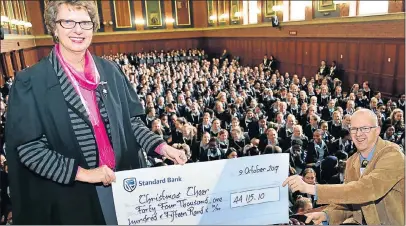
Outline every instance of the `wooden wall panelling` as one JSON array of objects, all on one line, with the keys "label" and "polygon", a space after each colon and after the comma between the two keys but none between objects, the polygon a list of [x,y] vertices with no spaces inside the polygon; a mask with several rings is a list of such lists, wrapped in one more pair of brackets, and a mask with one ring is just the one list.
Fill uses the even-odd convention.
[{"label": "wooden wall panelling", "polygon": [[14,63],[15,71],[19,71],[22,70],[22,65],[21,63],[19,51],[13,51],[12,54],[12,61],[14,61]]},{"label": "wooden wall panelling", "polygon": [[135,21],[140,21],[144,20],[144,23],[136,23],[135,26],[137,31],[140,31],[144,30],[145,22],[146,19],[144,17],[142,8],[143,6],[143,2],[141,1],[133,1],[134,9]]},{"label": "wooden wall panelling", "polygon": [[[401,63],[403,62],[401,60],[400,62],[396,53],[397,49],[397,45],[395,44],[382,44],[384,43],[380,44],[381,48],[381,50],[384,49],[383,54],[383,58],[381,55],[381,59],[380,59],[376,57],[377,65],[379,61],[383,67],[382,75],[394,76],[395,75],[396,63],[395,65],[396,62]],[[384,46],[384,48],[381,47]]]},{"label": "wooden wall panelling", "polygon": [[33,65],[39,61],[38,56],[38,52],[36,48],[31,48],[29,49],[24,49],[23,51],[25,63],[26,66],[29,67]]},{"label": "wooden wall panelling", "polygon": [[191,1],[192,10],[193,26],[196,28],[200,28],[207,27],[208,25],[208,17],[209,19],[208,11],[207,6],[208,8],[208,2],[204,1]]},{"label": "wooden wall panelling", "polygon": [[338,49],[338,43],[334,41],[333,41],[325,43],[328,45],[326,47],[327,51],[325,59],[327,60],[329,66],[330,66],[332,61],[336,61],[338,64],[339,62],[337,55],[338,57],[337,47]]},{"label": "wooden wall panelling", "polygon": [[[101,23],[106,22],[106,25],[104,25],[104,31],[107,32],[112,32],[113,30],[114,22],[113,16],[112,18],[113,13],[112,12],[113,8],[111,8],[111,4],[110,1],[100,1],[100,4],[99,4],[101,7],[103,17],[103,21],[101,21]],[[110,25],[110,21],[111,23],[112,21],[113,25]]]},{"label": "wooden wall panelling", "polygon": [[348,63],[347,63],[349,59],[348,56],[349,56],[348,52],[347,43],[345,42],[338,42],[337,47],[337,54],[334,60],[336,60],[337,63],[340,68],[345,69],[343,68],[348,68]]},{"label": "wooden wall panelling", "polygon": [[328,65],[330,65],[331,62],[327,59],[328,51],[328,43],[324,41],[320,41],[322,42],[319,42],[319,61],[324,60],[325,60]]},{"label": "wooden wall panelling", "polygon": [[310,78],[313,76],[314,76],[312,72],[311,74],[311,42],[309,41],[305,41],[303,44],[303,72],[305,77],[309,79]]},{"label": "wooden wall panelling", "polygon": [[2,53],[5,52],[10,52],[10,51],[22,49],[35,47],[35,42],[34,38],[19,39],[22,37],[17,36],[13,36],[9,38],[8,37],[0,42],[1,47],[0,50]]},{"label": "wooden wall panelling", "polygon": [[173,12],[172,1],[163,1],[164,14],[163,12],[162,16],[162,20],[165,22],[166,28],[167,29],[173,29],[174,27],[175,22],[167,21],[165,20],[168,19],[176,19],[173,16]]},{"label": "wooden wall panelling", "polygon": [[314,77],[320,65],[321,59],[319,55],[319,43],[317,42],[312,42],[311,45],[310,55],[311,59],[311,67],[310,71],[309,76]]},{"label": "wooden wall panelling", "polygon": [[356,78],[355,79],[355,80],[357,83],[361,83],[365,80],[364,79],[363,77],[367,75],[370,69],[369,65],[370,55],[370,43],[366,42],[358,42],[359,46],[358,68],[358,73]]},{"label": "wooden wall panelling", "polygon": [[[189,0],[172,0],[172,5],[171,3],[172,11],[172,19],[173,17],[175,21],[173,25],[173,26],[177,28],[182,28],[193,27],[193,18],[191,14],[193,10],[193,1]],[[200,11],[202,11],[201,8]]]},{"label": "wooden wall panelling", "polygon": [[367,72],[370,74],[378,74],[378,75],[382,73],[382,65],[384,64],[383,57],[383,43],[375,44],[377,43],[370,43],[370,49],[371,47],[369,58],[369,65],[367,69]]},{"label": "wooden wall panelling", "polygon": [[360,53],[358,52],[360,51],[359,49],[358,42],[349,42],[347,46],[348,50],[348,64],[345,65],[348,70],[358,71],[359,60],[359,57],[358,57]]},{"label": "wooden wall panelling", "polygon": [[403,12],[405,11],[405,1],[395,0],[389,0],[391,1],[387,1],[389,2],[388,9],[388,13],[392,13]]},{"label": "wooden wall panelling", "polygon": [[300,79],[303,75],[303,41],[299,40],[297,40],[296,43],[296,50],[297,50],[295,59],[296,63],[295,73],[297,74]]},{"label": "wooden wall panelling", "polygon": [[117,43],[112,43],[110,46],[110,51],[114,54],[119,53],[119,44]]},{"label": "wooden wall panelling", "polygon": [[118,44],[119,46],[120,47],[118,49],[120,53],[127,53],[132,51],[132,49],[130,45],[129,46],[127,42],[122,42]]},{"label": "wooden wall panelling", "polygon": [[14,75],[14,71],[12,63],[11,56],[10,52],[4,54],[5,57],[7,77],[13,77]]},{"label": "wooden wall panelling", "polygon": [[114,31],[124,31],[135,30],[134,22],[135,18],[134,13],[134,4],[133,6],[134,1],[125,0],[121,1],[118,1],[110,0],[111,13],[111,17],[112,17],[114,21],[112,22],[114,23],[113,28]]},{"label": "wooden wall panelling", "polygon": [[103,55],[107,55],[112,54],[114,53],[111,51],[111,47],[108,45],[103,45]]},{"label": "wooden wall panelling", "polygon": [[27,68],[26,67],[26,62],[24,53],[24,49],[23,51],[22,49],[18,51],[19,55],[19,59],[17,60],[19,61],[21,65],[21,69]]},{"label": "wooden wall panelling", "polygon": [[397,63],[396,69],[396,73],[393,86],[395,88],[393,94],[395,95],[404,94],[405,92],[405,45],[404,43],[400,43],[397,47],[397,54],[396,65]]},{"label": "wooden wall panelling", "polygon": [[292,79],[292,74],[295,73],[296,73],[296,57],[295,57],[298,53],[296,46],[296,42],[295,39],[288,39],[287,46],[288,46],[287,53],[288,57],[287,59],[286,72],[289,72]]}]

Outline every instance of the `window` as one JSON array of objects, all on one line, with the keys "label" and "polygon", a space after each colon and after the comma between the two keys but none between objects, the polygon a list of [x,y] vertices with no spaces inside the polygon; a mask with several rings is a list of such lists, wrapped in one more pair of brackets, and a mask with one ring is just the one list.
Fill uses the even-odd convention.
[{"label": "window", "polygon": [[357,1],[350,1],[346,4],[349,4],[349,16],[352,17],[356,16],[356,13]]},{"label": "window", "polygon": [[282,6],[283,20],[284,22],[289,21],[290,10],[289,5],[289,0],[284,0]]},{"label": "window", "polygon": [[[307,6],[309,5],[309,1],[290,1],[290,20],[293,21],[301,20],[305,20],[306,5]],[[311,2],[310,0],[310,4],[311,6]]]},{"label": "window", "polygon": [[244,25],[248,24],[248,18],[249,20],[248,13],[248,1],[243,1],[243,23]]},{"label": "window", "polygon": [[389,2],[387,0],[385,1],[359,1],[358,4],[358,15],[362,16],[367,15],[385,14],[388,13]]},{"label": "window", "polygon": [[243,1],[243,24],[257,24],[258,22],[258,10],[257,1],[253,0],[248,0]]}]

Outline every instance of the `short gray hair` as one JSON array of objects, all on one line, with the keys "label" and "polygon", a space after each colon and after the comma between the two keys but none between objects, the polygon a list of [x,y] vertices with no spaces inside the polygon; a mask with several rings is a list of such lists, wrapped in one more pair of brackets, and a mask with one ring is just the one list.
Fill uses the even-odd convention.
[{"label": "short gray hair", "polygon": [[49,0],[47,4],[46,5],[44,12],[44,17],[45,23],[47,30],[52,36],[55,43],[58,43],[58,40],[54,33],[56,26],[56,20],[58,12],[59,7],[64,4],[74,7],[77,9],[85,9],[88,13],[91,19],[91,20],[94,24],[93,31],[96,32],[100,27],[100,22],[98,12],[96,5],[94,1],[90,1],[68,0],[63,0],[57,1],[53,0]]}]

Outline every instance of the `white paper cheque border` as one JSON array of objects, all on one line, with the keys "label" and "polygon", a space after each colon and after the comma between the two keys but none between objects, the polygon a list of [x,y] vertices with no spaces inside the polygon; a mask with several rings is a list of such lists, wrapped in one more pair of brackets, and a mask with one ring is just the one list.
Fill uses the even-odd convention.
[{"label": "white paper cheque border", "polygon": [[282,153],[207,162],[186,164],[182,166],[169,166],[116,172],[116,181],[112,186],[118,225],[165,224],[185,224],[194,225],[201,224],[205,225],[212,224],[266,225],[288,223],[289,217],[288,188],[280,185],[288,177],[289,165],[289,154]]}]

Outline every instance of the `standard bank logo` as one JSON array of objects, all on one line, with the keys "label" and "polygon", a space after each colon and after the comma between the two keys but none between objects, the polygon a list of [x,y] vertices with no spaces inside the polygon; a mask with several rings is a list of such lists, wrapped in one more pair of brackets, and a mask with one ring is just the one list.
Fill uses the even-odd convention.
[{"label": "standard bank logo", "polygon": [[123,180],[123,184],[124,190],[128,191],[126,192],[130,192],[134,191],[137,185],[137,183],[136,178],[127,178]]}]

